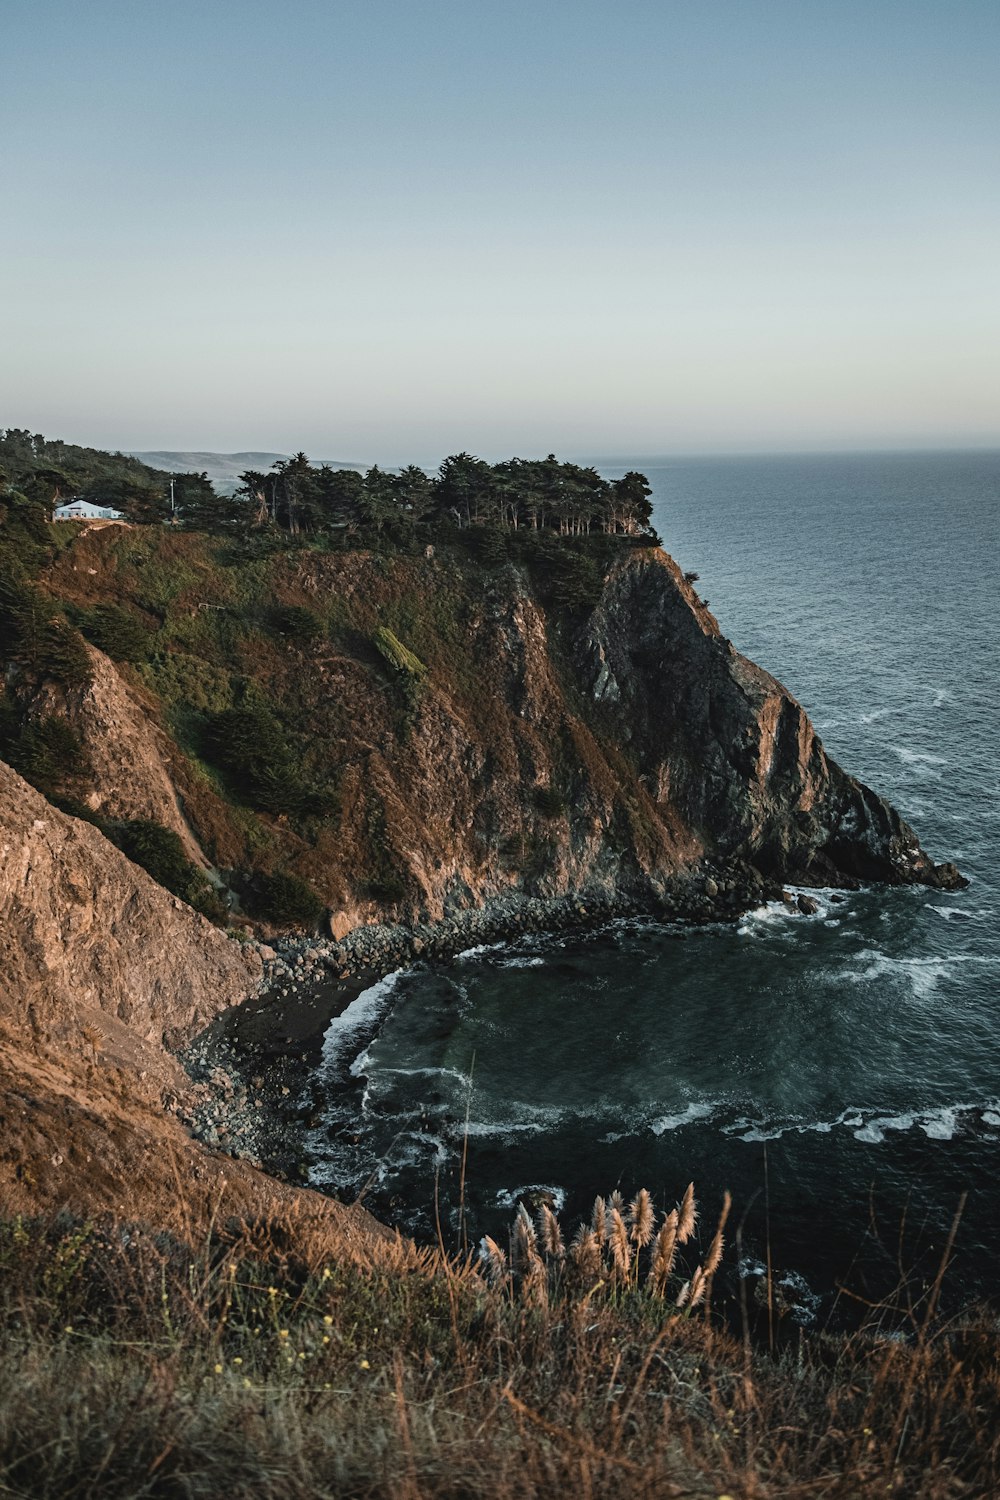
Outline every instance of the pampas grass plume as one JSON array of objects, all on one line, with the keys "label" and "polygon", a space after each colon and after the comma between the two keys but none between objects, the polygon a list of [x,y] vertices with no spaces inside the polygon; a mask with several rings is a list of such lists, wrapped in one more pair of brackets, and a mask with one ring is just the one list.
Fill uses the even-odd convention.
[{"label": "pampas grass plume", "polygon": [[640,1250],[648,1245],[653,1237],[655,1220],[651,1197],[648,1191],[644,1188],[638,1191],[630,1206],[629,1214],[631,1239]]},{"label": "pampas grass plume", "polygon": [[673,1268],[676,1252],[678,1221],[678,1214],[676,1208],[667,1216],[656,1238],[649,1275],[648,1283],[657,1296],[663,1297]]},{"label": "pampas grass plume", "polygon": [[595,1230],[588,1229],[586,1225],[581,1225],[577,1232],[571,1245],[570,1256],[575,1269],[582,1279],[592,1282],[600,1276],[602,1268],[601,1247],[601,1240]]},{"label": "pampas grass plume", "polygon": [[610,1230],[609,1237],[612,1255],[615,1266],[621,1276],[627,1276],[631,1263],[631,1249],[627,1229],[621,1213],[617,1208],[612,1208],[610,1216]]},{"label": "pampas grass plume", "polygon": [[563,1257],[564,1253],[563,1239],[557,1217],[548,1205],[544,1204],[539,1208],[538,1223],[538,1233],[542,1248],[547,1255],[555,1260]]},{"label": "pampas grass plume", "polygon": [[501,1284],[506,1280],[507,1258],[504,1252],[489,1235],[483,1237],[481,1244],[481,1253],[487,1278],[490,1284],[496,1286]]},{"label": "pampas grass plume", "polygon": [[685,1244],[693,1235],[697,1219],[697,1211],[694,1193],[694,1185],[692,1181],[688,1186],[680,1207],[677,1234],[677,1240],[679,1244]]}]

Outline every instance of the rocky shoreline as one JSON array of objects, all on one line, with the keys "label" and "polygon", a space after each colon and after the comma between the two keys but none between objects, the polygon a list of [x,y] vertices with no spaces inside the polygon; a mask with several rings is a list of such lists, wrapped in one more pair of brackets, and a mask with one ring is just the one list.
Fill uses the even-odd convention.
[{"label": "rocky shoreline", "polygon": [[623,919],[644,917],[686,927],[733,921],[767,901],[783,899],[804,916],[816,911],[816,901],[807,894],[793,894],[747,865],[722,869],[706,868],[654,890],[576,892],[549,899],[515,892],[480,907],[457,911],[436,923],[375,923],[357,927],[339,940],[311,935],[284,936],[267,942],[252,940],[264,966],[257,993],[221,1015],[180,1057],[197,1088],[198,1103],[182,1117],[197,1139],[230,1155],[244,1158],[287,1180],[303,1182],[308,1170],[301,1140],[313,1120],[314,1106],[307,1087],[321,1056],[323,1039],[332,1019],[343,1012],[358,995],[389,973],[416,963],[443,963],[470,949],[514,941],[528,934],[551,935],[594,930]]}]

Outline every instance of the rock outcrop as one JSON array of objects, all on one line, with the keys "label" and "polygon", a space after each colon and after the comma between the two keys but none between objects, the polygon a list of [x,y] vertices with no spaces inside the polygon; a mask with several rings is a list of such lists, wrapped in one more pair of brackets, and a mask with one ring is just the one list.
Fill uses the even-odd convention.
[{"label": "rock outcrop", "polygon": [[82,1028],[95,1028],[99,1048],[146,1046],[151,1062],[194,1035],[224,1008],[246,997],[260,971],[260,959],[155,883],[89,824],[59,812],[7,766],[0,762],[0,1017],[79,1050]]},{"label": "rock outcrop", "polygon": [[[546,612],[524,571],[513,566],[478,575],[479,595],[466,609],[460,662],[432,661],[421,698],[403,735],[394,724],[392,698],[360,661],[329,655],[316,661],[322,689],[337,706],[337,752],[344,760],[341,839],[306,869],[331,902],[334,936],[381,914],[379,901],[365,900],[364,872],[373,857],[366,830],[378,828],[377,858],[399,876],[405,889],[391,903],[396,915],[428,921],[521,891],[551,899],[570,893],[658,897],[685,875],[755,871],[767,881],[849,885],[858,882],[961,884],[954,867],[934,865],[895,810],[829,760],[804,710],[778,681],[737,653],[666,552],[637,547],[612,564],[597,605],[584,615],[555,617]],[[371,558],[357,555],[301,563],[302,597],[353,596],[378,587]],[[455,581],[447,565],[406,560],[398,562],[399,588],[455,593]]]},{"label": "rock outcrop", "polygon": [[125,681],[113,662],[94,646],[86,647],[92,673],[89,682],[68,687],[46,681],[36,693],[31,710],[35,716],[54,712],[68,719],[79,735],[89,764],[88,807],[102,817],[117,821],[136,819],[152,821],[177,833],[191,861],[204,866],[206,859],[183,814],[181,802],[170,775],[171,745],[149,704]]},{"label": "rock outcrop", "polygon": [[936,866],[921,849],[914,832],[885,801],[829,760],[803,708],[774,677],[737,653],[671,559],[658,551],[638,556],[615,568],[577,646],[576,662],[612,733],[616,726],[655,802],[658,817],[681,821],[705,854],[716,860],[740,859],[778,880],[837,885],[856,880],[950,886],[961,880],[953,866]]}]

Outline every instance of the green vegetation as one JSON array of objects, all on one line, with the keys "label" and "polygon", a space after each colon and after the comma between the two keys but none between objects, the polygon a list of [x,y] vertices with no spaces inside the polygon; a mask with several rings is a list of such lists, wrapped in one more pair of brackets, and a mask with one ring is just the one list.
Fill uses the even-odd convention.
[{"label": "green vegetation", "polygon": [[66,685],[80,685],[90,680],[91,668],[85,645],[78,632],[70,626],[54,601],[30,581],[17,559],[0,548],[0,665],[18,661],[38,678],[50,678]]},{"label": "green vegetation", "polygon": [[271,472],[246,471],[228,517],[221,510],[216,522],[221,528],[274,527],[293,535],[326,535],[340,542],[410,550],[422,539],[445,536],[452,530],[475,529],[482,562],[491,566],[504,557],[502,533],[522,530],[565,537],[601,535],[649,535],[650,491],[644,475],[631,471],[618,481],[607,481],[594,469],[558,461],[553,454],[544,460],[511,459],[493,466],[466,453],[447,458],[433,478],[413,465],[394,475],[374,467],[365,474],[312,466],[304,453],[276,463]]},{"label": "green vegetation", "polygon": [[89,760],[79,735],[65,719],[53,713],[30,719],[16,698],[8,693],[0,697],[0,757],[46,796],[57,801],[72,798],[85,782],[90,769]]},{"label": "green vegetation", "polygon": [[54,506],[76,498],[120,510],[130,519],[146,522],[164,518],[169,512],[165,483],[167,476],[121,453],[112,454],[99,450],[44,438],[25,429],[0,429],[0,469],[4,481],[0,485],[0,501],[32,504],[43,518]]},{"label": "green vegetation", "polygon": [[107,825],[104,830],[132,861],[139,865],[158,883],[213,920],[222,920],[227,909],[204,873],[188,858],[178,833],[150,820],[131,820],[121,825]]},{"label": "green vegetation", "polygon": [[0,497],[10,506],[35,507],[29,524],[35,528],[53,506],[75,497],[120,509],[128,519],[140,522],[177,518],[189,529],[221,533],[282,531],[291,536],[324,535],[341,543],[411,549],[425,535],[472,527],[481,533],[482,561],[489,566],[504,556],[497,534],[521,529],[566,537],[602,534],[643,535],[649,533],[649,488],[643,475],[631,471],[618,481],[607,481],[595,470],[549,457],[543,460],[510,459],[493,466],[465,452],[447,458],[433,478],[414,465],[392,474],[373,466],[367,473],[311,465],[304,452],[277,462],[269,472],[245,471],[233,501],[216,494],[205,473],[165,474],[121,453],[111,454],[12,428],[0,432]]},{"label": "green vegetation", "polygon": [[249,914],[281,927],[294,926],[310,929],[315,927],[324,909],[323,904],[310,885],[292,872],[280,871],[269,874],[258,874],[250,882],[244,894],[244,904]]},{"label": "green vegetation", "polygon": [[210,717],[205,736],[205,756],[223,771],[236,794],[250,806],[272,813],[303,813],[322,800],[303,780],[300,769],[300,758],[278,716],[264,702],[249,700],[241,705]]},{"label": "green vegetation", "polygon": [[105,604],[85,613],[80,623],[83,634],[100,650],[116,661],[135,663],[143,662],[150,653],[154,633],[134,615],[114,604]]},{"label": "green vegetation", "polygon": [[643,1250],[634,1212],[603,1204],[610,1235],[598,1254],[587,1225],[566,1252],[554,1216],[519,1214],[510,1246],[518,1271],[510,1276],[500,1247],[487,1245],[484,1262],[367,1234],[334,1220],[310,1224],[290,1215],[220,1230],[190,1243],[131,1224],[9,1219],[0,1228],[0,1490],[13,1499],[212,1500],[220,1494],[301,1500],[334,1495],[495,1500],[568,1494],[780,1499],[811,1495],[857,1500],[975,1500],[1000,1491],[1000,1386],[996,1329],[987,1315],[950,1323],[936,1312],[936,1291],[909,1288],[898,1309],[873,1308],[864,1327],[850,1337],[794,1336],[773,1356],[725,1333],[710,1310],[711,1286],[691,1305],[697,1253],[660,1287],[631,1273]]},{"label": "green vegetation", "polygon": [[406,648],[391,631],[383,627],[379,627],[373,637],[373,642],[379,652],[399,673],[416,681],[421,681],[426,675],[427,669],[417,656]]},{"label": "green vegetation", "polygon": [[294,643],[308,644],[322,637],[324,633],[323,619],[313,610],[299,605],[277,605],[270,610],[269,620],[272,628],[281,636]]}]

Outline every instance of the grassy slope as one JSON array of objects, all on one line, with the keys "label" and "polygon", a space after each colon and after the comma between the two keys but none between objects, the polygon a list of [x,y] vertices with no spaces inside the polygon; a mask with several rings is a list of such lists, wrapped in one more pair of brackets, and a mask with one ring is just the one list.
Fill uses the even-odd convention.
[{"label": "grassy slope", "polygon": [[994,1495],[1000,1482],[1000,1394],[992,1330],[942,1328],[917,1309],[909,1342],[879,1341],[876,1324],[848,1342],[812,1341],[771,1359],[714,1330],[703,1306],[688,1314],[603,1272],[604,1286],[555,1262],[518,1291],[487,1287],[471,1265],[390,1242],[347,1255],[335,1230],[298,1234],[293,1224],[221,1232],[192,1245],[125,1226],[14,1221],[0,1231],[0,1494],[22,1497],[259,1497],[304,1500],[319,1496],[525,1497],[558,1495],[727,1496],[948,1497]]}]

